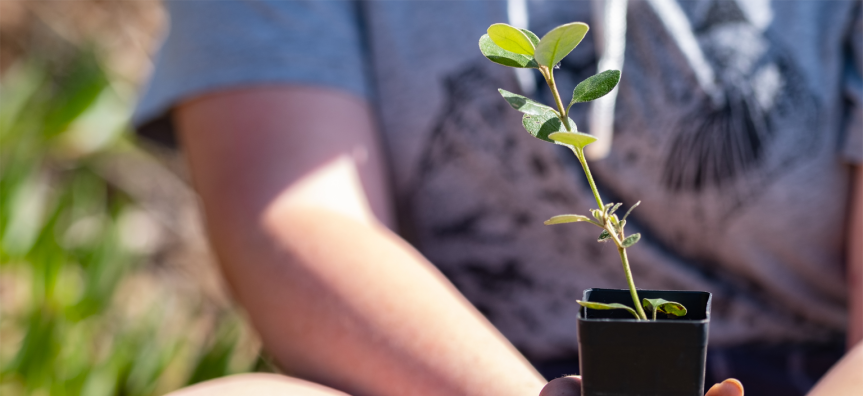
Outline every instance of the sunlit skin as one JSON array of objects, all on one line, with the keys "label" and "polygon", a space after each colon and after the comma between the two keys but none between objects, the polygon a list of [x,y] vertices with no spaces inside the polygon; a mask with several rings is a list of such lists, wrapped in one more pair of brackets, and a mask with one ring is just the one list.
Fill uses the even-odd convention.
[{"label": "sunlit skin", "polygon": [[176,115],[182,142],[205,213],[210,240],[235,299],[243,306],[267,348],[284,372],[355,395],[538,395],[545,381],[492,325],[428,261],[384,225],[393,223],[382,157],[368,107],[362,100],[336,91],[297,87],[249,89],[208,96],[182,105]]},{"label": "sunlit skin", "polygon": [[[207,382],[179,391],[175,395],[467,395],[524,396],[579,395],[579,378],[567,377],[547,383],[514,348],[424,257],[390,230],[394,220],[385,164],[371,113],[364,101],[341,92],[320,88],[285,86],[243,89],[206,95],[182,104],[173,115],[205,214],[210,240],[233,296],[242,306],[278,365],[289,376],[266,374],[239,375]],[[742,396],[733,381],[709,390],[708,396]]]},{"label": "sunlit skin", "polygon": [[[250,395],[261,396],[291,395],[314,396],[348,396],[347,394],[306,381],[280,375],[268,374],[244,374],[219,379],[196,385],[179,392],[172,393],[170,396]],[[550,381],[542,390],[539,396],[581,396],[580,387],[581,381],[578,376],[567,376]],[[705,396],[744,396],[743,389],[739,381],[730,379],[711,387]]]},{"label": "sunlit skin", "polygon": [[849,219],[847,246],[847,253],[848,296],[849,320],[846,345],[850,349],[856,345],[863,343],[863,167],[857,165],[852,172],[852,191],[851,202],[848,212],[850,214]]},{"label": "sunlit skin", "polygon": [[854,348],[848,351],[841,361],[832,367],[810,392],[807,396],[859,396],[863,387],[863,343],[858,342]]}]

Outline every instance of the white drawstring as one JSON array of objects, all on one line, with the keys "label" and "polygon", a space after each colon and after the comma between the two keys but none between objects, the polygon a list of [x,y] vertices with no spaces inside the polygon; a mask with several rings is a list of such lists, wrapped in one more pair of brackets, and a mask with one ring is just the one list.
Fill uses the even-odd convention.
[{"label": "white drawstring", "polygon": [[[514,27],[522,29],[528,29],[528,13],[527,0],[507,0],[507,9],[509,24]],[[517,81],[523,94],[527,96],[533,95],[536,90],[536,84],[534,74],[531,69],[514,68]]]},{"label": "white drawstring", "polygon": [[718,107],[725,101],[725,95],[721,88],[717,86],[714,70],[706,59],[694,34],[688,19],[679,5],[675,0],[647,0],[654,10],[686,59],[695,76],[698,83],[702,90],[707,93],[714,105]]},{"label": "white drawstring", "polygon": [[[594,0],[593,5],[595,40],[597,51],[600,55],[597,68],[599,72],[611,69],[622,70],[624,61],[625,45],[627,4],[629,0]],[[606,157],[610,150],[613,137],[614,112],[617,94],[619,89],[617,87],[603,97],[594,101],[591,106],[589,116],[590,133],[598,139],[596,142],[586,147],[585,154],[589,159],[600,159]]]}]

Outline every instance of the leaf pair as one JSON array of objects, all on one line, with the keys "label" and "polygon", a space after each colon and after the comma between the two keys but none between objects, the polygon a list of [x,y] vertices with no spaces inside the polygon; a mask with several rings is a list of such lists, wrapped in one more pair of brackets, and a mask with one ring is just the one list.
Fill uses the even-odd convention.
[{"label": "leaf pair", "polygon": [[[653,320],[656,320],[657,312],[661,312],[679,317],[685,316],[687,312],[686,308],[680,303],[665,300],[660,298],[652,299],[643,298],[642,303],[644,308],[653,313]],[[603,303],[577,300],[577,303],[584,307],[589,309],[604,310],[624,309],[631,313],[636,319],[640,318],[634,309],[623,304],[617,303]]]},{"label": "leaf pair", "polygon": [[[555,133],[567,131],[560,118],[559,113],[550,107],[542,104],[520,95],[501,89],[498,90],[510,106],[524,114],[522,122],[525,129],[533,136],[539,139],[549,142],[555,142],[549,136]],[[569,118],[570,128],[576,128],[575,122]],[[591,135],[580,134],[587,136]]]},{"label": "leaf pair", "polygon": [[602,310],[606,310],[623,309],[627,311],[633,315],[637,319],[641,319],[633,308],[619,303],[604,303],[585,301],[577,300],[577,303],[584,307],[589,309]]},{"label": "leaf pair", "polygon": [[[623,239],[623,228],[626,222],[626,218],[634,208],[640,204],[640,200],[630,208],[624,216],[623,219],[617,220],[617,216],[613,213],[623,204],[619,203],[610,203],[605,205],[604,210],[594,209],[591,211],[596,221],[591,220],[588,216],[572,214],[556,215],[543,223],[547,225],[561,224],[577,222],[588,222],[598,226],[604,228],[604,222],[603,218],[607,216],[611,220],[613,227],[616,231]],[[637,243],[640,239],[640,232],[625,238],[620,242],[622,247],[627,248]],[[598,238],[597,242],[606,242],[611,239],[611,233],[606,229],[604,229]],[[589,134],[584,136],[592,137]],[[559,135],[557,133],[552,135]]]},{"label": "leaf pair", "polygon": [[538,68],[542,66],[552,68],[574,49],[583,39],[589,28],[587,24],[580,22],[575,22],[556,27],[540,39],[533,33],[525,29],[519,29],[509,25],[500,23],[489,26],[488,34],[481,36],[479,44],[481,51],[486,57],[494,62],[510,67],[527,68]]},{"label": "leaf pair", "polygon": [[644,298],[641,303],[645,309],[652,312],[653,320],[656,320],[657,312],[661,312],[679,317],[685,316],[687,312],[686,308],[680,303],[665,300],[660,298],[652,299]]},{"label": "leaf pair", "polygon": [[576,149],[580,152],[589,144],[597,140],[593,135],[577,132],[577,126],[572,119],[568,118],[572,131],[568,130],[561,121],[560,114],[552,108],[525,97],[499,88],[501,94],[511,107],[525,114],[523,118],[523,127],[535,137],[548,142],[552,142]]},{"label": "leaf pair", "polygon": [[[621,245],[624,249],[630,247],[636,243],[640,240],[640,233],[636,233],[627,237],[621,241]],[[597,242],[606,242],[611,238],[611,234],[607,230],[603,230],[599,236]]]}]

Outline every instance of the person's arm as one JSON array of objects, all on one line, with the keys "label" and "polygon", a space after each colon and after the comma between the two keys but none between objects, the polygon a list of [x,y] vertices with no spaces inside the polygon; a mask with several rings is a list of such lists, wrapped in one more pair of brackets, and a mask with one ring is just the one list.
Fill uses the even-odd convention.
[{"label": "person's arm", "polygon": [[848,317],[847,346],[849,350],[863,341],[863,166],[854,166],[852,180],[852,192],[850,204],[847,246],[848,307],[849,313]]},{"label": "person's arm", "polygon": [[340,92],[319,88],[286,86],[232,91],[204,96],[180,105],[174,116],[206,217],[209,237],[234,296],[246,311],[266,346],[284,372],[356,395],[537,395],[546,382],[496,329],[476,311],[436,269],[414,249],[383,225],[393,223],[384,161],[370,112],[364,101]]},{"label": "person's arm", "polygon": [[863,343],[858,343],[855,347],[847,352],[844,357],[826,373],[806,396],[859,396],[863,390]]}]

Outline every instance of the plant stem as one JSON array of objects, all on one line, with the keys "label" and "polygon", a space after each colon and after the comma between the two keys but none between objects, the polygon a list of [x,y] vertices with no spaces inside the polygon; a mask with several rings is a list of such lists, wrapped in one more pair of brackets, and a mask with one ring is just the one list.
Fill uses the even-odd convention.
[{"label": "plant stem", "polygon": [[648,319],[639,301],[638,295],[635,287],[629,264],[628,259],[625,248],[621,247],[617,247],[619,252],[623,266],[626,278],[630,291],[631,296],[637,312],[640,318],[644,320]]},{"label": "plant stem", "polygon": [[604,210],[604,205],[602,201],[595,183],[584,155],[583,150],[573,148],[572,150],[578,159],[582,166],[584,171],[590,187],[598,206],[600,210]]},{"label": "plant stem", "polygon": [[561,121],[565,127],[567,131],[571,131],[571,127],[569,123],[568,115],[563,105],[557,88],[554,79],[553,73],[553,69],[548,68],[542,73],[545,78],[547,83],[551,90],[557,106],[559,110],[559,117]]},{"label": "plant stem", "polygon": [[[630,292],[636,310],[641,320],[648,320],[647,316],[644,311],[639,301],[637,293],[632,276],[625,248],[621,244],[622,235],[619,239],[610,228],[609,230],[618,248]],[[542,67],[540,70],[551,90],[559,110],[559,116],[567,131],[571,131],[567,109],[565,109],[559,95],[553,76],[553,69]],[[572,150],[578,159],[582,166],[588,181],[590,187],[600,211],[604,211],[604,206],[586,160],[582,149],[572,147]],[[609,226],[603,223],[604,228]],[[603,222],[608,221],[606,218]]]}]

